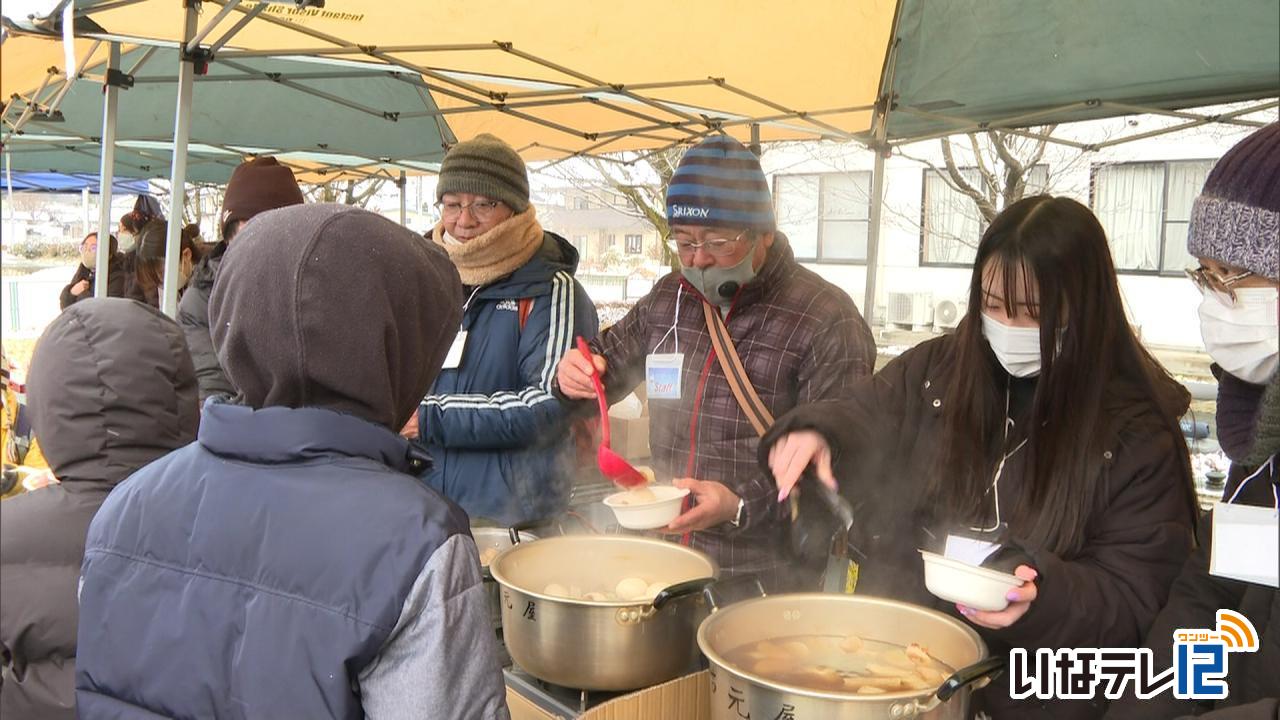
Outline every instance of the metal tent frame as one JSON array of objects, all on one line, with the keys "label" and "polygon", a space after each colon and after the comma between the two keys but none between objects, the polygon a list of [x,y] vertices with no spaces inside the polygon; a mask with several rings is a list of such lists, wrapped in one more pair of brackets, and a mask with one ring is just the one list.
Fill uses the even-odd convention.
[{"label": "metal tent frame", "polygon": [[[520,151],[566,158],[634,151],[636,155],[620,162],[634,163],[654,153],[693,143],[712,133],[749,129],[754,141],[767,129],[773,139],[829,139],[858,142],[874,152],[864,313],[873,315],[884,188],[884,158],[907,143],[970,132],[999,130],[1089,151],[1214,123],[1251,127],[1262,125],[1243,116],[1280,106],[1274,99],[1223,114],[1205,114],[1170,107],[1089,97],[994,118],[975,120],[932,110],[901,105],[895,81],[905,0],[896,3],[875,103],[869,105],[805,110],[785,106],[718,77],[616,84],[501,41],[432,45],[364,45],[265,12],[274,2],[305,8],[324,4],[323,0],[205,0],[219,9],[202,27],[197,16],[199,0],[184,0],[184,22],[178,43],[166,42],[181,47],[171,178],[176,187],[186,180],[193,77],[211,61],[243,71],[238,63],[255,58],[357,58],[372,68],[402,72],[397,78],[415,85],[426,107],[403,116],[434,118],[446,143],[456,140],[447,122],[448,116],[479,112],[496,113],[522,120],[569,141],[564,148],[554,140],[528,143]],[[1037,124],[1148,112],[1186,121],[1169,127],[1116,138],[1090,145],[1027,130]],[[563,81],[527,80],[452,72],[429,67],[405,56],[436,53],[500,53],[537,69],[531,77],[549,71],[563,77]],[[62,17],[62,31],[75,26],[77,36],[110,43],[117,53],[121,42],[166,46],[163,39],[112,34],[93,22],[94,14],[136,4],[144,0],[63,0],[55,17]],[[591,106],[641,123],[601,130],[567,125],[537,115],[535,110],[567,105]],[[311,47],[237,49],[229,45],[244,28],[263,23],[318,43]],[[757,110],[750,113],[694,108],[662,98],[660,92],[688,88],[705,88],[741,107],[744,102]],[[50,76],[26,101],[19,127],[40,112],[54,114],[73,77],[57,81]],[[175,296],[178,229],[171,226],[165,278],[165,312],[173,313]],[[912,135],[893,135],[891,119],[904,116],[929,119],[943,128]],[[868,131],[851,131],[823,118],[871,111]],[[116,89],[110,83],[104,104],[103,173],[108,173],[106,148],[114,122],[110,99]],[[432,107],[425,97],[428,92],[455,103],[447,107]],[[1273,95],[1249,90],[1230,99],[1255,100]],[[180,217],[182,193],[172,193],[171,216]],[[206,45],[217,27],[234,16],[236,21]],[[378,114],[377,108],[357,107],[363,113]],[[327,97],[334,102],[351,106],[343,98]],[[116,77],[109,65],[105,78]]]}]

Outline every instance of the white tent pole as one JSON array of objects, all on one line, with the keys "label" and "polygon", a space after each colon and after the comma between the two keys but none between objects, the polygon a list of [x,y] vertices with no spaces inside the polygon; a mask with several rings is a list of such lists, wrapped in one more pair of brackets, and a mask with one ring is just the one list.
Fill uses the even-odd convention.
[{"label": "white tent pole", "polygon": [[120,46],[118,42],[110,42],[108,49],[107,81],[104,86],[105,95],[103,106],[103,131],[101,140],[100,189],[99,198],[98,237],[94,297],[104,297],[108,296],[110,237],[113,227],[111,223],[111,206],[114,175],[119,89],[111,80],[112,70],[117,70],[121,60]]},{"label": "white tent pole", "polygon": [[406,177],[406,172],[400,169],[397,185],[399,189],[399,193],[400,203],[399,207],[400,213],[400,224],[403,226],[407,225],[407,216]]},{"label": "white tent pole", "polygon": [[227,43],[250,22],[264,11],[267,7],[269,3],[265,1],[261,1],[254,8],[246,12],[243,12],[241,17],[234,25],[209,47],[210,54],[217,54],[226,43]]},{"label": "white tent pole", "polygon": [[232,12],[239,4],[241,0],[229,0],[225,4],[203,29],[199,30],[194,37],[188,37],[185,44],[187,48],[191,48],[199,44],[214,30],[216,26]]},{"label": "white tent pole", "polygon": [[6,149],[4,153],[7,192],[8,198],[8,222],[9,226],[8,237],[12,238],[15,237],[15,227],[16,223],[15,208],[13,198],[13,186],[11,162],[11,152]]},{"label": "white tent pole", "polygon": [[56,69],[50,67],[50,71],[46,74],[41,85],[30,97],[22,97],[25,103],[25,107],[16,120],[10,123],[11,128],[10,135],[18,133],[34,113],[36,108],[40,103],[40,96],[48,85],[53,77],[57,74]]},{"label": "white tent pole", "polygon": [[84,57],[65,78],[53,97],[47,104],[47,112],[57,111],[73,83],[83,76],[93,56],[103,41],[94,42]]},{"label": "white tent pole", "polygon": [[874,141],[868,146],[875,153],[870,203],[863,311],[864,318],[870,326],[875,323],[876,294],[880,232],[882,222],[884,194],[884,162],[891,149],[886,142],[889,117],[895,104],[894,80],[898,42],[896,38],[899,11],[895,11],[895,16],[891,31],[891,39],[882,73],[882,84],[877,102],[878,107],[872,118],[872,130]]},{"label": "white tent pole", "polygon": [[873,170],[869,217],[864,302],[862,310],[865,319],[869,325],[874,323],[878,266],[879,242],[884,193],[884,162],[887,148],[874,149],[875,155]]},{"label": "white tent pole", "polygon": [[195,60],[188,55],[194,48],[187,44],[196,32],[198,19],[197,12],[197,3],[192,0],[186,0],[183,55],[180,59],[177,103],[175,121],[173,156],[170,184],[170,201],[161,310],[171,317],[176,317],[178,292],[180,280],[181,233],[183,225],[183,207],[192,111],[192,95],[195,72]]}]

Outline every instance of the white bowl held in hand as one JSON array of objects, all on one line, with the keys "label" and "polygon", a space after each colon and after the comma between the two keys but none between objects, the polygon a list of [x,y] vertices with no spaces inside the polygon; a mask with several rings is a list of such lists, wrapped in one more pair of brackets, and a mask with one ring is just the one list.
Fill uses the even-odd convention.
[{"label": "white bowl held in hand", "polygon": [[637,502],[631,491],[623,491],[607,496],[603,501],[613,512],[619,523],[623,528],[642,530],[655,529],[667,526],[672,520],[679,516],[683,498],[689,494],[689,490],[667,485],[649,485],[645,488],[652,492],[656,499],[648,502]]},{"label": "white bowl held in hand", "polygon": [[1006,609],[1009,604],[1007,594],[1010,590],[1025,585],[1025,581],[1013,575],[969,564],[920,549],[924,562],[926,588],[938,598],[957,603],[977,610],[997,612]]}]

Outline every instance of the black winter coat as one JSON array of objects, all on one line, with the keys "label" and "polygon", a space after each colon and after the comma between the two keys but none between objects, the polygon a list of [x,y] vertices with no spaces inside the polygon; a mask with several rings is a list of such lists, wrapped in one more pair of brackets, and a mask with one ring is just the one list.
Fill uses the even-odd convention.
[{"label": "black winter coat", "polygon": [[217,274],[228,245],[221,241],[196,265],[179,303],[177,319],[183,330],[196,369],[201,404],[212,395],[235,395],[235,390],[220,365],[211,337],[209,322],[209,300]]},{"label": "black winter coat", "polygon": [[[1087,544],[1077,556],[1063,557],[1044,549],[1026,548],[1038,573],[1038,598],[1022,618],[1004,630],[992,631],[976,627],[994,655],[1006,655],[1011,648],[1134,647],[1142,638],[1168,595],[1169,587],[1192,547],[1194,518],[1186,499],[1191,480],[1175,453],[1186,449],[1162,414],[1175,417],[1186,408],[1187,397],[1172,386],[1161,410],[1128,397],[1116,403],[1112,416],[1113,438],[1103,457],[1105,497],[1087,524]],[[832,446],[841,491],[856,508],[855,536],[850,542],[867,557],[861,564],[856,593],[885,596],[935,608],[962,620],[954,604],[939,600],[926,591],[918,548],[937,549],[947,530],[922,507],[926,481],[937,469],[945,391],[951,379],[948,358],[954,335],[926,342],[904,353],[872,377],[857,384],[851,400],[803,405],[780,419],[761,444],[761,459],[782,434],[803,429],[819,430]],[[1011,701],[1004,676],[975,694],[976,705],[997,718],[1092,718],[1101,716],[1106,703]],[[1025,452],[1010,458],[1001,481],[1001,505],[1007,518],[1016,504]],[[1129,395],[1128,388],[1118,388],[1115,395]]]},{"label": "black winter coat", "polygon": [[[71,280],[63,289],[60,295],[60,308],[64,310],[75,303],[94,296],[95,271],[88,268],[84,265],[80,264]],[[125,297],[130,278],[122,258],[118,254],[110,259],[108,278],[108,297]],[[87,281],[89,286],[87,291],[77,296],[72,293],[72,288],[82,280]]]},{"label": "black winter coat", "polygon": [[0,718],[75,718],[74,688],[77,627],[77,588],[88,525],[111,489],[137,469],[195,438],[197,411],[195,375],[178,326],[156,310],[130,300],[112,298],[79,301],[56,319],[39,341],[28,382],[28,400],[36,433],[59,484],[20,495],[0,503],[0,682]]},{"label": "black winter coat", "polygon": [[[1280,589],[1209,575],[1213,518],[1209,517],[1202,523],[1198,549],[1187,561],[1173,586],[1168,603],[1155,620],[1144,646],[1151,649],[1155,668],[1171,666],[1173,631],[1185,628],[1214,628],[1218,609],[1232,609],[1249,618],[1259,635],[1259,647],[1255,653],[1232,652],[1228,661],[1228,697],[1215,703],[1177,700],[1170,692],[1144,701],[1127,697],[1112,704],[1107,720],[1153,720],[1212,711],[1200,716],[1217,720],[1280,720]],[[1234,502],[1271,508],[1280,489],[1280,461],[1265,470],[1256,461],[1280,452],[1280,376],[1275,377],[1267,388],[1250,426],[1250,453],[1238,455],[1241,461],[1233,463],[1223,497],[1231,498],[1244,479],[1261,470],[1244,488]],[[1222,392],[1228,384],[1242,381],[1220,376],[1218,411],[1220,438],[1226,409]]]}]

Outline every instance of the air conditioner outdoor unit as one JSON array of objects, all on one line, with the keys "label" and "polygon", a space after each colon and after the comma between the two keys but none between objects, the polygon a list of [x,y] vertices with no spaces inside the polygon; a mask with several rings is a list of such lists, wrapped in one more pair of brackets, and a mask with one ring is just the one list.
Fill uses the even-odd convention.
[{"label": "air conditioner outdoor unit", "polygon": [[967,301],[962,299],[941,299],[934,305],[934,326],[937,331],[941,331],[956,328],[965,314],[967,307]]},{"label": "air conditioner outdoor unit", "polygon": [[890,291],[887,295],[887,319],[890,324],[915,327],[932,325],[933,311],[933,297],[931,292],[915,292],[907,293]]}]

